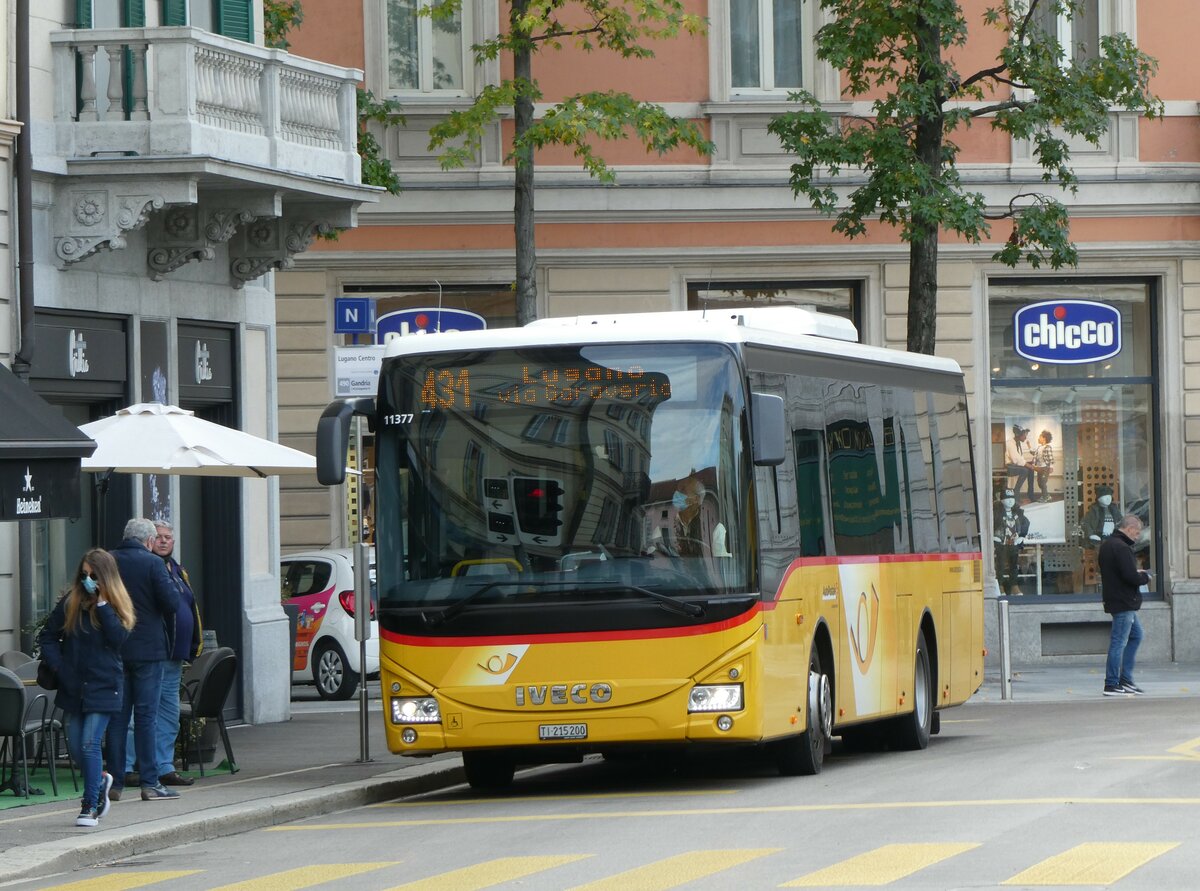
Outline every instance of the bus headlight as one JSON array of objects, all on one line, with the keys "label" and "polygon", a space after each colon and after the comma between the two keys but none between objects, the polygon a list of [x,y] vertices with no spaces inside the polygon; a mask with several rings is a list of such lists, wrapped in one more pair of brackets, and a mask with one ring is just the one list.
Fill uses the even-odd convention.
[{"label": "bus headlight", "polygon": [[692,689],[689,696],[688,709],[689,713],[700,712],[733,711],[741,710],[743,706],[743,685],[717,685],[697,686]]},{"label": "bus headlight", "polygon": [[431,697],[408,699],[392,698],[391,703],[391,719],[393,724],[428,724],[441,722],[440,710],[436,699]]}]

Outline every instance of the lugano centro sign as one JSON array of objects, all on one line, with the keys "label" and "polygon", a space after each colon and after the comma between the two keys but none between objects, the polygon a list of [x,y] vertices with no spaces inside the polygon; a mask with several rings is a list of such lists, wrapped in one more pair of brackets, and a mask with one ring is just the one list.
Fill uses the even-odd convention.
[{"label": "lugano centro sign", "polygon": [[1013,315],[1015,351],[1022,357],[1046,364],[1080,364],[1100,361],[1118,355],[1121,350],[1121,314],[1116,308],[1099,302],[1080,300],[1042,301],[1023,307]]}]

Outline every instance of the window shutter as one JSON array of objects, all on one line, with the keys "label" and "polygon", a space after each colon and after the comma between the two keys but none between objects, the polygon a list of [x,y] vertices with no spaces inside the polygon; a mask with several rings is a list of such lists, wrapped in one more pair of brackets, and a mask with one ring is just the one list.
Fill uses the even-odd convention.
[{"label": "window shutter", "polygon": [[216,7],[216,31],[223,35],[249,42],[253,42],[251,0],[217,0]]},{"label": "window shutter", "polygon": [[187,24],[187,0],[163,0],[162,21],[165,26],[182,26]]},{"label": "window shutter", "polygon": [[144,0],[123,0],[121,10],[123,27],[145,27],[145,4]]},{"label": "window shutter", "polygon": [[93,28],[93,23],[92,0],[75,0],[75,8],[76,10],[75,23],[76,28]]}]

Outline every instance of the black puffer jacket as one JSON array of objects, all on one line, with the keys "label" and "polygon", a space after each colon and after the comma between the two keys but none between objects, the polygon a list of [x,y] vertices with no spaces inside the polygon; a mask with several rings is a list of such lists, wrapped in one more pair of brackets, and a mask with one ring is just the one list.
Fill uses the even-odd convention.
[{"label": "black puffer jacket", "polygon": [[121,648],[130,633],[121,623],[115,610],[108,603],[94,608],[100,627],[95,627],[87,610],[82,610],[78,628],[68,632],[65,627],[65,598],[61,598],[51,613],[39,637],[42,657],[58,673],[57,705],[67,712],[76,714],[99,713],[120,713],[123,701],[123,668]]},{"label": "black puffer jacket", "polygon": [[1101,543],[1096,558],[1101,577],[1104,611],[1110,614],[1140,609],[1143,600],[1138,586],[1149,584],[1149,575],[1138,569],[1132,546],[1134,542],[1119,529]]}]

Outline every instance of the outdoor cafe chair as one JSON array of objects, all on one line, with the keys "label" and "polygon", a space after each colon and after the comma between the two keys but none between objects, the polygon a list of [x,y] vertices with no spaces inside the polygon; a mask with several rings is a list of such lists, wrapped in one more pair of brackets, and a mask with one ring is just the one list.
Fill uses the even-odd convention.
[{"label": "outdoor cafe chair", "polygon": [[[30,738],[36,739],[43,737],[49,701],[39,692],[31,699],[29,695],[30,688],[10,669],[0,667],[0,737],[4,738],[0,749],[0,789],[10,789],[16,794],[21,794],[26,798],[30,796],[27,752]],[[55,770],[51,761],[50,774],[54,794],[58,795]],[[18,787],[16,774],[19,761],[22,774],[23,784]],[[8,751],[11,751],[11,768],[9,764]]]},{"label": "outdoor cafe chair", "polygon": [[237,773],[238,769],[231,747],[223,715],[224,705],[236,679],[237,657],[233,649],[226,647],[219,647],[200,656],[189,670],[181,688],[180,721],[183,738],[182,767],[187,771],[189,763],[189,749],[195,744],[201,777],[205,776],[203,758],[199,751],[199,738],[193,739],[192,724],[199,719],[216,720],[231,773]]},{"label": "outdoor cafe chair", "polygon": [[36,691],[35,704],[40,696],[45,699],[43,731],[34,765],[36,769],[44,755],[47,760],[57,795],[56,776],[56,765],[61,756],[66,758],[71,775],[73,788],[78,790],[74,761],[70,758],[69,748],[66,744],[66,726],[65,713],[56,704],[57,691],[44,688],[37,683],[37,677],[40,661],[35,660],[18,668],[15,672],[25,685],[28,691]]}]

